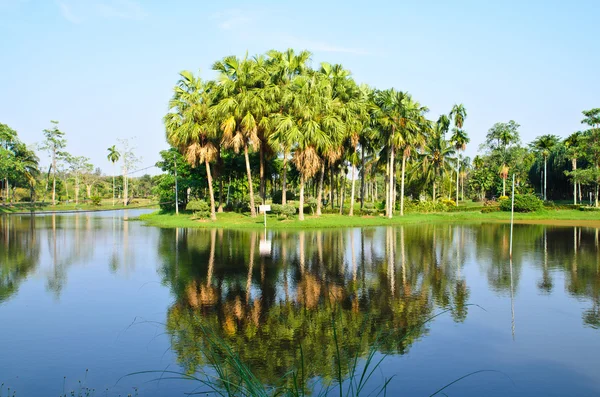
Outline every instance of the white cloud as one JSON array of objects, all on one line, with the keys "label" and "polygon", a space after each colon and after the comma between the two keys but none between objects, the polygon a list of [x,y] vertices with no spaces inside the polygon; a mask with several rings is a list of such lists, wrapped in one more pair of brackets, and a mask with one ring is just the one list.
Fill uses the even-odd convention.
[{"label": "white cloud", "polygon": [[302,49],[306,49],[313,52],[345,53],[357,55],[368,55],[371,53],[364,49],[352,47],[347,47],[335,45],[322,41],[316,41],[303,39],[291,36],[285,36],[283,40],[285,44],[291,47]]},{"label": "white cloud", "polygon": [[88,19],[102,18],[109,19],[121,19],[140,20],[146,17],[146,13],[140,4],[134,0],[106,0],[94,3],[71,0],[56,1],[62,16],[69,22],[78,24]]}]

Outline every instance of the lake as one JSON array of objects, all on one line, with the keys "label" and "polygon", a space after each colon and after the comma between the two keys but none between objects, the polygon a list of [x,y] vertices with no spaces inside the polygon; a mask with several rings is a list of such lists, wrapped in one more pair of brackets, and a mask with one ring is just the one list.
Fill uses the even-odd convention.
[{"label": "lake", "polygon": [[56,396],[74,391],[83,396],[89,387],[98,396],[171,396],[203,390],[198,382],[162,379],[167,373],[130,374],[146,370],[187,372],[212,371],[206,353],[215,339],[230,346],[264,383],[276,385],[287,372],[303,364],[309,387],[319,387],[336,377],[334,323],[344,375],[353,356],[366,357],[372,344],[377,343],[376,359],[384,358],[367,387],[372,388],[393,376],[388,387],[389,395],[428,396],[460,377],[473,374],[443,390],[445,394],[462,396],[599,395],[600,389],[600,257],[598,228],[514,225],[514,260],[509,261],[509,225],[500,223],[476,225],[427,224],[393,227],[291,231],[248,231],[152,228],[130,219],[143,211],[0,217],[0,370],[1,396]]}]

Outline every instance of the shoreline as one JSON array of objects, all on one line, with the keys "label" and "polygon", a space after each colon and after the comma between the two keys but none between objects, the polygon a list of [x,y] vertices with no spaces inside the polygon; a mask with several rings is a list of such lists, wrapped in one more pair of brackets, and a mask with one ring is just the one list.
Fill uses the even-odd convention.
[{"label": "shoreline", "polygon": [[[382,216],[357,215],[353,216],[334,214],[323,214],[320,218],[309,214],[303,222],[296,219],[280,220],[274,215],[267,215],[267,229],[302,229],[395,226],[422,223],[510,223],[510,213],[504,212],[481,213],[480,211],[464,211],[462,212],[427,213],[410,213],[403,216],[395,215],[391,220]],[[178,215],[158,211],[142,215],[138,218],[147,226],[165,228],[232,229],[264,229],[264,219],[261,215],[251,219],[250,214],[230,213],[217,213],[217,221],[190,219],[192,213],[182,213]],[[541,225],[570,227],[575,226],[600,228],[600,213],[593,213],[576,210],[547,210],[533,213],[515,213],[514,224],[537,224]]]}]

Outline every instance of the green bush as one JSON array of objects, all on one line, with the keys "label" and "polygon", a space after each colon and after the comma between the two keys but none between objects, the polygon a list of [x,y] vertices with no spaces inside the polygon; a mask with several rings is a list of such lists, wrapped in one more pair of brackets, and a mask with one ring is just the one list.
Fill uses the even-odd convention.
[{"label": "green bush", "polygon": [[206,201],[202,200],[193,200],[187,203],[186,210],[193,211],[194,213],[194,218],[205,219],[210,218],[210,206]]},{"label": "green bush", "polygon": [[580,211],[589,212],[595,212],[600,211],[600,209],[599,207],[587,206],[580,206],[579,209]]},{"label": "green bush", "polygon": [[[406,200],[404,204],[404,211],[408,213],[413,212],[421,213],[444,212],[448,211],[448,206],[442,202],[425,201],[411,200]],[[453,203],[455,201],[448,200]]]},{"label": "green bush", "polygon": [[481,209],[481,213],[487,213],[498,212],[500,211],[500,207],[498,206],[486,206],[488,207],[484,207]]},{"label": "green bush", "polygon": [[379,211],[375,206],[373,203],[364,203],[361,213],[364,215],[376,215],[380,212]]},{"label": "green bush", "polygon": [[101,197],[97,196],[91,196],[90,198],[92,205],[96,206],[100,206],[101,204]]},{"label": "green bush", "polygon": [[498,199],[498,201],[508,200],[509,198],[508,196],[504,195],[502,197],[501,195]]},{"label": "green bush", "polygon": [[314,214],[316,210],[318,202],[318,201],[316,198],[312,197],[307,200],[307,204],[310,209],[311,213]]},{"label": "green bush", "polygon": [[441,199],[440,202],[448,208],[451,207],[456,207],[456,202],[454,200],[450,199]]},{"label": "green bush", "polygon": [[[543,209],[543,202],[539,198],[532,194],[514,194],[514,212],[534,212]],[[500,209],[503,211],[511,211],[511,207],[512,203],[511,200],[502,200],[500,203]]]},{"label": "green bush", "polygon": [[296,207],[292,205],[286,204],[287,205],[276,204],[272,204],[271,207],[271,213],[275,214],[280,219],[287,219],[295,215],[296,213]]},{"label": "green bush", "polygon": [[[272,203],[275,204],[282,204],[282,190],[278,190],[272,193]],[[295,200],[295,198],[294,194],[290,190],[286,190],[286,199],[287,201],[291,201]]]}]

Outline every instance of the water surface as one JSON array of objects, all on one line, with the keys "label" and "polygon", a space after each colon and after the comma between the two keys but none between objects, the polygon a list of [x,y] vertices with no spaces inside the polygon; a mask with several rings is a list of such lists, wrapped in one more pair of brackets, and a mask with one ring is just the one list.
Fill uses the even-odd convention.
[{"label": "water surface", "polygon": [[192,373],[207,368],[205,328],[230,345],[265,383],[276,384],[286,372],[299,365],[301,345],[308,376],[326,382],[335,376],[332,316],[340,335],[341,355],[346,359],[367,353],[370,344],[382,336],[379,354],[389,354],[374,377],[375,384],[394,375],[388,393],[426,396],[459,377],[480,370],[492,370],[474,375],[445,390],[445,394],[466,396],[599,395],[600,381],[596,375],[600,362],[600,262],[598,229],[516,224],[512,266],[508,258],[509,226],[501,224],[467,225],[420,225],[293,232],[161,229],[126,220],[138,211],[86,214],[0,217],[0,383],[22,396],[53,395],[80,389],[80,383],[96,390],[96,395],[126,395],[138,389],[141,396],[181,395],[196,390],[197,383],[171,381],[149,382],[156,375],[121,376],[143,370],[171,370]]}]

